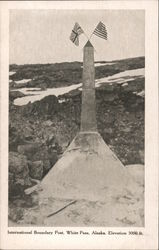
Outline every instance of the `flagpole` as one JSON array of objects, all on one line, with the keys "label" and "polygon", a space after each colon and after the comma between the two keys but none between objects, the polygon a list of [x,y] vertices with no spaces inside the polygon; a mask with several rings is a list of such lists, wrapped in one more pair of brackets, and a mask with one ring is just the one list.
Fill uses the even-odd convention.
[{"label": "flagpole", "polygon": [[84,31],[84,34],[88,40],[90,40],[86,33]]},{"label": "flagpole", "polygon": [[[94,31],[93,31],[88,40],[90,40],[93,35]],[[97,52],[94,47],[94,50],[97,54]]]},{"label": "flagpole", "polygon": [[90,40],[94,32],[94,30],[90,36],[89,40]]},{"label": "flagpole", "polygon": [[[89,38],[85,32],[83,32],[83,33],[88,40],[90,40],[92,36],[94,31],[93,31],[90,37]],[[94,50],[97,54],[97,52],[94,47]]]}]

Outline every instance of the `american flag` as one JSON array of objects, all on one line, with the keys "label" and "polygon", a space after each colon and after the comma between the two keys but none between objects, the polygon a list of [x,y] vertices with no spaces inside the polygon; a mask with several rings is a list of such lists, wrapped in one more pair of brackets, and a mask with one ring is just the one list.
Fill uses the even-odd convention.
[{"label": "american flag", "polygon": [[70,40],[77,46],[79,46],[79,34],[80,36],[83,32],[84,34],[84,32],[78,23],[76,22],[70,36]]},{"label": "american flag", "polygon": [[107,40],[107,33],[106,26],[101,22],[99,22],[95,29],[93,33],[94,35],[99,36],[99,37],[104,39]]}]

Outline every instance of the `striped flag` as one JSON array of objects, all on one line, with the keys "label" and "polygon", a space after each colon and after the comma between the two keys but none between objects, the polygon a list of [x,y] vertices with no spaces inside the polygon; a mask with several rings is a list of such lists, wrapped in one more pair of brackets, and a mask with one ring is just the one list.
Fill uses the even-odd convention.
[{"label": "striped flag", "polygon": [[78,23],[76,22],[70,36],[70,40],[77,46],[79,46],[79,34],[80,36],[83,32],[84,34],[84,32]]},{"label": "striped flag", "polygon": [[101,22],[99,22],[95,29],[93,33],[94,35],[99,36],[99,37],[104,39],[107,40],[107,33],[106,26]]}]

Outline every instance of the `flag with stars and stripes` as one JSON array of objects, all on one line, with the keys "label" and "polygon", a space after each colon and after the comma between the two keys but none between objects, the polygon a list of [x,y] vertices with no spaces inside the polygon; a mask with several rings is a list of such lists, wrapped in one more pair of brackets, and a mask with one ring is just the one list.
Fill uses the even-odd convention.
[{"label": "flag with stars and stripes", "polygon": [[107,33],[106,26],[101,22],[99,22],[94,31],[93,34],[97,36],[106,40],[107,40]]},{"label": "flag with stars and stripes", "polygon": [[70,36],[70,40],[77,46],[79,46],[79,34],[80,36],[83,32],[84,34],[84,32],[78,23],[76,22]]}]

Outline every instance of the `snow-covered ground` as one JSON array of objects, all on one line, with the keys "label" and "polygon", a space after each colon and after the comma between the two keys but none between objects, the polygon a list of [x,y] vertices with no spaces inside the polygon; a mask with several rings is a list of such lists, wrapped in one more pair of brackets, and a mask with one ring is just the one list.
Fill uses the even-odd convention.
[{"label": "snow-covered ground", "polygon": [[[108,65],[114,65],[116,63],[110,62],[104,63],[96,62],[98,63],[94,63],[95,68],[96,67]],[[83,68],[83,66],[80,67]]]},{"label": "snow-covered ground", "polygon": [[144,97],[145,95],[145,90],[140,91],[142,92],[136,93],[138,92],[132,92],[135,94],[139,96],[140,96]]},{"label": "snow-covered ground", "polygon": [[[18,89],[19,91],[28,96],[23,97],[15,99],[14,102],[14,104],[20,106],[25,105],[30,102],[34,102],[43,98],[49,95],[53,95],[57,96],[62,95],[76,89],[82,90],[82,83],[78,83],[80,84],[75,84],[70,86],[57,88],[49,88],[45,90],[41,90],[40,88],[24,88]],[[136,76],[140,76],[143,77],[146,69],[142,68],[141,69],[129,70],[115,74],[114,75],[95,80],[95,86],[98,87],[102,85],[104,83],[112,84],[115,83],[119,83],[119,84],[123,83],[123,85],[121,86],[127,85],[127,82],[130,81],[134,80]],[[22,83],[26,82],[26,79],[19,81],[15,82],[17,83]],[[27,81],[30,81],[32,79],[27,79]],[[143,95],[143,93],[140,94]]]},{"label": "snow-covered ground", "polygon": [[17,72],[10,71],[9,74],[9,76],[11,76],[15,74]]},{"label": "snow-covered ground", "polygon": [[32,80],[33,79],[22,79],[24,80],[15,81],[15,83],[19,84],[26,83]]},{"label": "snow-covered ground", "polygon": [[113,63],[109,62],[107,63],[95,63],[95,67],[103,66],[108,65],[112,65],[116,63],[111,62]]},{"label": "snow-covered ground", "polygon": [[[143,76],[145,73],[145,69],[143,68],[139,68],[141,69],[129,70],[125,71],[115,74],[111,76],[106,77],[99,79],[96,80],[96,87],[102,86],[100,85],[103,83],[126,83],[126,82],[134,80],[134,77],[139,76]],[[131,77],[129,78],[126,77]]]},{"label": "snow-covered ground", "polygon": [[15,99],[14,104],[20,106],[24,105],[30,102],[34,102],[40,100],[49,95],[53,95],[57,96],[70,92],[70,91],[78,88],[82,86],[82,84],[81,83],[73,85],[67,87],[55,88],[49,88],[46,90],[41,91],[40,88],[23,88],[19,89],[19,91],[26,95],[30,94],[27,96],[20,98]]}]

